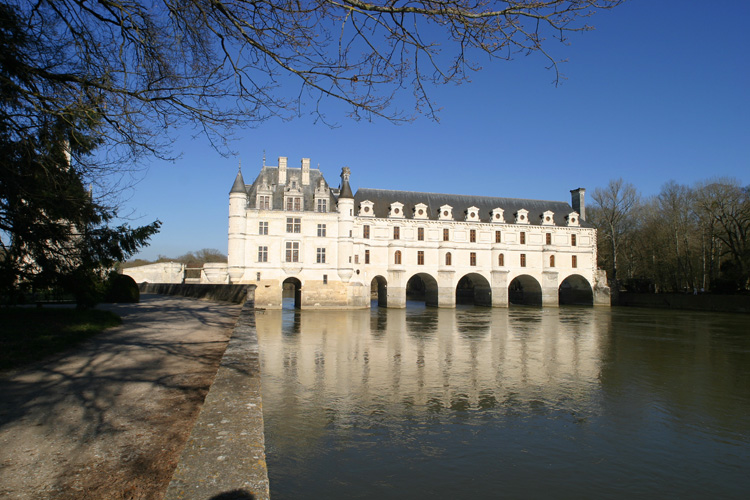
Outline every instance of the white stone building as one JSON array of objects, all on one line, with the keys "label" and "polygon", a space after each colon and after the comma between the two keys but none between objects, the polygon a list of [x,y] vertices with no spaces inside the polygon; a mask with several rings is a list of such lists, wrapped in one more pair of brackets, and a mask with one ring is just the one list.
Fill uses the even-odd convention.
[{"label": "white stone building", "polygon": [[562,202],[371,189],[360,189],[354,195],[349,184],[350,169],[343,167],[339,188],[330,187],[319,170],[310,168],[310,159],[302,159],[301,168],[288,168],[286,157],[280,157],[277,166],[264,166],[252,185],[246,185],[239,171],[229,195],[229,232],[228,265],[229,283],[256,283],[256,306],[260,308],[281,308],[284,287],[293,288],[297,308],[367,308],[375,298],[380,306],[403,308],[408,296],[422,298],[429,306],[454,307],[459,302],[469,301],[479,305],[506,307],[511,303],[553,306],[566,302],[609,306],[609,293],[603,273],[596,268],[597,243],[595,229],[585,222],[584,189],[572,190],[572,205]]}]

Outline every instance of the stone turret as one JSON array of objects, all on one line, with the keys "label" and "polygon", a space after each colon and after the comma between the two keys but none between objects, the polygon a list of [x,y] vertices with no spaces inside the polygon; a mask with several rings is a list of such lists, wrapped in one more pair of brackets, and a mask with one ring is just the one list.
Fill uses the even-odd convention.
[{"label": "stone turret", "polygon": [[247,192],[243,177],[240,168],[236,177],[229,194],[229,223],[228,246],[228,270],[229,278],[231,283],[237,283],[241,280],[244,273],[244,261],[245,239],[244,235],[246,223]]},{"label": "stone turret", "polygon": [[353,265],[352,261],[353,249],[353,242],[352,235],[354,219],[354,198],[349,183],[350,169],[347,167],[343,167],[341,175],[341,184],[340,193],[338,199],[338,209],[339,217],[338,230],[339,238],[338,253],[338,274],[343,282],[348,283],[353,273]]}]

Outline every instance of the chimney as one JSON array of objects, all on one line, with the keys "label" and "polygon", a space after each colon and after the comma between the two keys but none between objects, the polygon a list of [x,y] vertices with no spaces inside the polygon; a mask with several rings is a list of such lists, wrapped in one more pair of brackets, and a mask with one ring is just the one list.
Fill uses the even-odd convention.
[{"label": "chimney", "polygon": [[584,221],[586,220],[585,207],[585,188],[578,188],[570,191],[572,200],[571,204],[573,209],[579,214],[579,218]]},{"label": "chimney", "polygon": [[303,185],[310,185],[310,158],[302,158],[301,165],[302,176],[301,183]]},{"label": "chimney", "polygon": [[287,157],[278,157],[278,185],[285,185],[287,181]]}]

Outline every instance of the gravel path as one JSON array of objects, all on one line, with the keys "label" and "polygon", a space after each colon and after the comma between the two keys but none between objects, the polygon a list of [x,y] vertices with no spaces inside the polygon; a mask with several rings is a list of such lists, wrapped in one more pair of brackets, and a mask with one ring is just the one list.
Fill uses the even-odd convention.
[{"label": "gravel path", "polygon": [[0,374],[0,498],[29,499],[158,499],[163,497],[179,457],[217,369],[241,306],[173,297],[143,295],[139,304],[102,306],[123,316],[123,324],[88,341],[79,348],[20,370]]}]

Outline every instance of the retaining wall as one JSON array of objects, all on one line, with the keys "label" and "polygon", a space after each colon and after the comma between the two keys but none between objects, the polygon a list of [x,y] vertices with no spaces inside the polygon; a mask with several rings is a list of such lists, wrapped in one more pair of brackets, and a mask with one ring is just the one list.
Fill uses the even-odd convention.
[{"label": "retaining wall", "polygon": [[642,307],[705,311],[750,313],[750,295],[725,295],[703,294],[694,295],[690,294],[664,293],[657,294],[629,293],[621,292],[612,304],[620,306]]},{"label": "retaining wall", "polygon": [[269,485],[266,465],[262,408],[259,352],[253,304],[246,302],[238,319],[213,383],[206,397],[203,407],[181,456],[166,495],[165,500],[207,500],[211,498],[229,498],[261,500],[269,500]]},{"label": "retaining wall", "polygon": [[254,306],[254,295],[255,285],[200,284],[178,284],[156,283],[141,283],[138,285],[141,293],[153,293],[167,295],[174,295],[200,299],[241,303],[248,301]]}]

